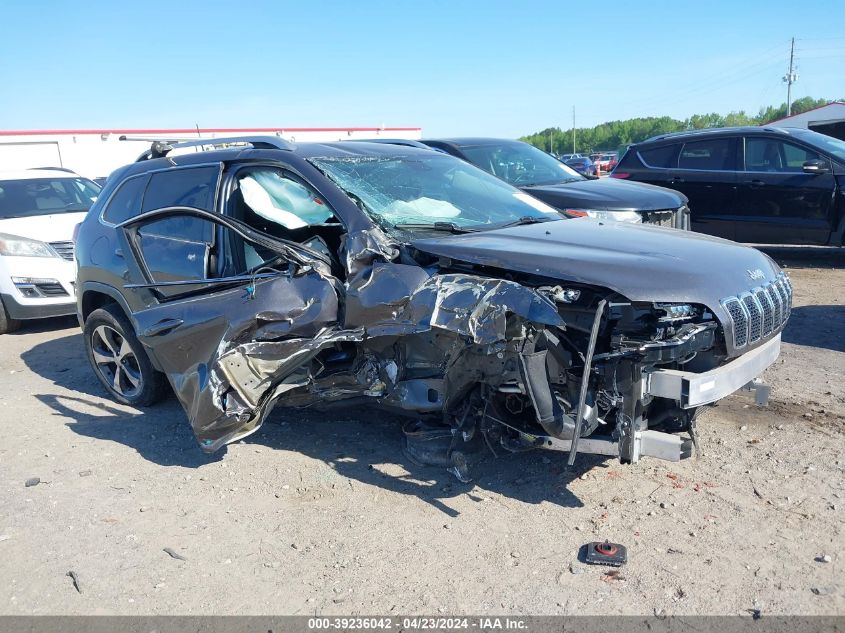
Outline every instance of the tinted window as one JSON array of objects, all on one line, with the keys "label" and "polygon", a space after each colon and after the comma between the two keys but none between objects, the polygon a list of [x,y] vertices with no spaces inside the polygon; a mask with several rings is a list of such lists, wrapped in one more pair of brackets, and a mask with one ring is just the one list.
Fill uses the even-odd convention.
[{"label": "tinted window", "polygon": [[673,168],[677,166],[677,157],[679,145],[673,144],[639,151],[640,157],[647,166],[659,168]]},{"label": "tinted window", "polygon": [[206,278],[211,250],[214,225],[209,221],[186,215],[180,215],[155,220],[143,225],[138,231],[140,251],[154,282],[201,280]]},{"label": "tinted window", "polygon": [[144,197],[142,211],[177,206],[185,206],[212,211],[219,172],[218,167],[203,167],[201,168],[177,169],[156,173],[152,175]]},{"label": "tinted window", "polygon": [[722,139],[709,139],[701,141],[685,143],[680,155],[678,167],[682,169],[707,170],[733,170],[735,153],[734,148],[734,139]]},{"label": "tinted window", "polygon": [[138,214],[140,210],[140,201],[146,179],[143,175],[126,181],[120,186],[109,202],[104,214],[104,219],[111,223],[118,224]]},{"label": "tinted window", "polygon": [[791,143],[769,138],[746,138],[745,153],[746,171],[801,172],[804,162],[820,158],[820,154]]}]

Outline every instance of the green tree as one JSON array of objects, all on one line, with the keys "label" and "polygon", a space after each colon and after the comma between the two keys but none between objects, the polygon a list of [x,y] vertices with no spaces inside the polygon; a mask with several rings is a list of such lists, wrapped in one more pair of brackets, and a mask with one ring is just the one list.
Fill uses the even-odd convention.
[{"label": "green tree", "polygon": [[[786,116],[786,102],[778,106],[770,106],[760,109],[756,116],[750,116],[744,111],[732,111],[725,115],[716,113],[696,114],[683,121],[667,117],[648,117],[606,122],[590,128],[575,128],[575,152],[580,153],[607,150],[622,150],[629,145],[657,135],[690,129],[701,129],[715,127],[728,127],[748,125],[762,125]],[[551,147],[553,152],[557,154],[569,153],[573,151],[573,132],[571,128],[562,131],[559,127],[552,127],[523,137],[520,139],[546,151]],[[793,102],[792,113],[797,114],[831,102],[826,99],[814,99],[810,97],[803,97]]]}]

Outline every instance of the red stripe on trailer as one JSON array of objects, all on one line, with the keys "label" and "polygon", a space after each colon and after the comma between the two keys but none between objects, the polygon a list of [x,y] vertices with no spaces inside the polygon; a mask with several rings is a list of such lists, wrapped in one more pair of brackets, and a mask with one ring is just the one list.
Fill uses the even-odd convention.
[{"label": "red stripe on trailer", "polygon": [[155,129],[109,129],[67,130],[0,130],[0,136],[53,135],[81,135],[124,134],[128,135],[141,134],[190,134],[217,133],[280,132],[383,132],[410,131],[421,131],[421,127],[320,127],[308,128],[286,127],[276,127],[272,128],[199,128]]}]

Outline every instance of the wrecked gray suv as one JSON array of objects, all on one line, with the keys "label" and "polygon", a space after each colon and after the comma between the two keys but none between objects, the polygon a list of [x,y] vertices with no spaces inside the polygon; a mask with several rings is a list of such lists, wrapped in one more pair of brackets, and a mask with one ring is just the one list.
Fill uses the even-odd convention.
[{"label": "wrecked gray suv", "polygon": [[765,387],[755,380],[779,353],[780,333],[790,315],[790,279],[762,252],[727,241],[672,229],[589,219],[563,220],[554,209],[458,158],[423,150],[375,143],[289,144],[273,136],[214,140],[227,148],[198,151],[208,140],[170,146],[158,142],[135,163],[115,172],[78,231],[78,310],[88,356],[97,377],[116,400],[139,407],[154,403],[169,382],[185,410],[201,448],[210,452],[254,432],[275,405],[291,408],[367,403],[411,416],[406,432],[410,450],[427,434],[448,439],[434,460],[452,464],[460,477],[471,454],[543,448],[614,455],[629,463],[648,455],[676,461],[690,454],[698,409],[744,387]]}]

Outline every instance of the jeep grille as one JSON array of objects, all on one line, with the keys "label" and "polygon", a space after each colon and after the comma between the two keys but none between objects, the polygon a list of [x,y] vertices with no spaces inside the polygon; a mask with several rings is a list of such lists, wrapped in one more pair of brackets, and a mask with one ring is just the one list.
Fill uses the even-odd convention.
[{"label": "jeep grille", "polygon": [[726,297],[720,301],[728,314],[732,323],[734,347],[738,349],[757,342],[781,330],[785,325],[791,312],[792,294],[791,284],[786,274],[781,274],[775,281],[738,296]]}]

